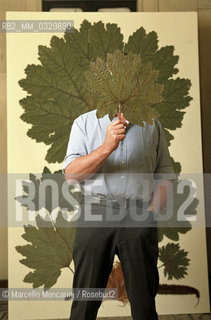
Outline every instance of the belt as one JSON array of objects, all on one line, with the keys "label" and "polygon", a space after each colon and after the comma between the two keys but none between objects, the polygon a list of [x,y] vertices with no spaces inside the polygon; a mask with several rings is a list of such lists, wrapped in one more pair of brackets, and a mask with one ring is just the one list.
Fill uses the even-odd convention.
[{"label": "belt", "polygon": [[[95,197],[87,196],[88,195],[84,196],[83,201],[88,204],[88,203],[92,203],[92,205],[101,205],[108,206],[114,208],[128,208],[134,206],[143,207],[144,204],[149,202],[147,201],[143,201],[139,199],[124,198],[116,199],[104,199]],[[93,199],[97,200],[99,202],[94,202]]]}]

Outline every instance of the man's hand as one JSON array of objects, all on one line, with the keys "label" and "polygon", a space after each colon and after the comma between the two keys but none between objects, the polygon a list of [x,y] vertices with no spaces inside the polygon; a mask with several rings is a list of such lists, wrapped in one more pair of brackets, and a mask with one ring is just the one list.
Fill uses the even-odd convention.
[{"label": "man's hand", "polygon": [[119,114],[117,114],[118,118],[118,119],[113,122],[110,124],[109,124],[107,128],[105,142],[104,140],[103,146],[110,152],[114,151],[118,146],[120,141],[122,141],[125,137],[125,130],[124,126],[128,126],[128,122],[127,124],[125,117],[124,119],[123,113]]}]

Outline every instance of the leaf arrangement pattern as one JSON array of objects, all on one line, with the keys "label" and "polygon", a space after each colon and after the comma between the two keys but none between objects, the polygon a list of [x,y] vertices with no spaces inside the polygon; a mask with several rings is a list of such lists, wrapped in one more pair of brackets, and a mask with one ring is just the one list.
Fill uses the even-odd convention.
[{"label": "leaf arrangement pattern", "polygon": [[[179,70],[175,67],[179,59],[174,53],[174,46],[171,45],[159,48],[157,33],[153,31],[147,34],[144,28],[140,28],[130,35],[127,43],[123,43],[123,35],[117,24],[109,23],[105,24],[101,21],[92,24],[85,19],[78,30],[74,29],[74,33],[65,33],[63,38],[52,36],[50,43],[50,47],[39,45],[38,52],[40,63],[28,65],[25,70],[26,78],[19,81],[21,88],[29,94],[19,102],[23,109],[22,120],[30,125],[27,134],[30,138],[49,146],[45,159],[49,163],[61,163],[65,155],[71,127],[75,118],[86,112],[97,109],[97,117],[102,117],[109,112],[110,119],[114,117],[120,107],[127,119],[131,122],[143,126],[145,121],[151,124],[154,117],[158,117],[165,132],[168,144],[174,137],[170,131],[181,127],[185,111],[192,99],[189,95],[191,80],[175,77]],[[16,246],[16,250],[26,258],[19,261],[26,266],[34,270],[25,276],[24,281],[32,283],[34,288],[41,286],[48,288],[54,285],[61,273],[61,268],[69,267],[72,260],[72,247],[75,234],[75,228],[62,218],[60,212],[55,223],[51,221],[44,223],[38,214],[36,218],[37,228],[32,226],[24,226],[25,232],[22,236],[29,244],[22,246]],[[170,279],[181,279],[186,275],[189,262],[186,251],[180,249],[178,244],[169,243],[159,250],[159,259],[163,264],[164,276]],[[192,230],[189,221],[185,221],[176,228],[169,228],[168,223],[162,228],[158,228],[158,241],[162,241],[165,236],[172,241],[179,241],[180,235]],[[124,285],[124,281],[120,265],[114,265],[107,286],[112,287],[117,286],[122,294],[119,299],[125,305],[128,300]],[[64,182],[56,178],[46,166],[40,179],[30,173],[30,181],[34,183],[36,190],[34,200],[36,211],[41,209],[37,196],[39,188],[46,175],[60,185]],[[176,212],[188,194],[188,190],[183,194],[174,194],[174,214],[169,223],[176,220]],[[173,285],[161,285],[160,289],[163,293],[173,292]],[[24,197],[27,197],[28,190],[25,183],[23,189],[25,195],[16,198],[21,204],[25,205]],[[171,158],[175,171],[178,175],[182,169],[180,163]],[[61,195],[58,203],[61,208],[67,206],[68,211],[72,209]],[[51,195],[48,194],[45,208],[51,215]],[[198,202],[196,198],[187,211],[195,212]],[[80,197],[80,192],[74,194],[70,187],[69,193],[78,201]],[[183,290],[181,285],[180,292],[190,293],[187,288]],[[178,179],[173,190],[177,190]],[[64,222],[63,229],[60,222]]]},{"label": "leaf arrangement pattern", "polygon": [[[118,110],[120,102],[124,102],[122,106],[129,121],[143,126],[143,120],[152,123],[152,118],[158,116],[166,134],[168,145],[173,138],[169,131],[181,127],[184,114],[192,98],[188,95],[191,84],[190,79],[172,78],[179,70],[175,66],[180,58],[174,54],[174,46],[158,47],[158,38],[155,31],[147,34],[142,26],[130,36],[127,43],[123,43],[123,35],[118,25],[109,23],[105,25],[100,21],[92,24],[84,19],[79,30],[75,29],[73,33],[65,33],[63,39],[53,35],[50,42],[50,47],[39,45],[38,53],[41,64],[37,65],[33,64],[29,65],[25,68],[26,78],[19,80],[19,84],[29,95],[19,101],[24,111],[20,118],[31,125],[27,133],[29,137],[50,146],[47,152],[45,160],[49,163],[61,163],[64,158],[72,124],[75,118],[86,112],[97,109],[97,116],[101,117],[108,112],[112,118]],[[109,68],[113,75],[109,73]],[[112,88],[112,92],[107,91]]]}]

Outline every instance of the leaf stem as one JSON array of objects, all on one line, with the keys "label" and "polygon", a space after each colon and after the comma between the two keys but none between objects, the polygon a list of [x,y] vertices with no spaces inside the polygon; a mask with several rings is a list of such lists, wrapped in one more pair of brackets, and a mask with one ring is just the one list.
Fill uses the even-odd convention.
[{"label": "leaf stem", "polygon": [[68,268],[72,271],[73,275],[75,273],[71,267],[69,265]]},{"label": "leaf stem", "polygon": [[119,107],[119,117],[118,115],[119,120],[121,120],[122,106],[120,102]]}]

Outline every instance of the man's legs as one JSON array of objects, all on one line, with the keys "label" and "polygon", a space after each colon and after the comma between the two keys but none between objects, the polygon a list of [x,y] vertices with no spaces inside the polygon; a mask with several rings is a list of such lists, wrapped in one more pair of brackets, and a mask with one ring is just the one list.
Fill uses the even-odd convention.
[{"label": "man's legs", "polygon": [[[115,252],[118,256],[122,267],[126,288],[131,306],[131,311],[133,320],[157,320],[158,317],[155,306],[155,298],[159,283],[159,275],[157,267],[158,249],[157,229],[155,223],[153,227],[149,226],[135,227],[128,227],[127,218],[120,222],[121,227],[117,228],[78,228],[76,234],[73,250],[73,258],[75,266],[75,272],[73,282],[73,288],[105,288],[112,268]],[[98,310],[102,301],[79,301],[75,300],[72,305],[70,320],[89,320],[96,319]],[[103,207],[99,206],[99,209],[104,211]],[[148,223],[151,218],[149,213]]]},{"label": "man's legs", "polygon": [[[105,288],[111,271],[112,269],[115,252],[115,243],[114,239],[115,235],[115,229],[109,228],[95,227],[79,227],[76,231],[75,241],[73,247],[73,258],[75,270],[73,281],[73,288]],[[101,301],[93,301],[89,300],[85,301],[75,300],[72,304],[70,320],[96,320],[98,310],[101,304]],[[105,210],[105,208],[99,206],[99,211]]]},{"label": "man's legs", "polygon": [[[158,320],[158,315],[156,311],[155,300],[159,284],[159,273],[157,268],[158,250],[157,225],[153,222],[153,226],[127,227],[127,220],[125,220],[125,226],[119,232],[117,243],[117,253],[120,260],[125,282],[127,292],[131,307],[131,313],[134,320]],[[146,220],[150,222],[153,214],[149,212],[149,219]]]}]

